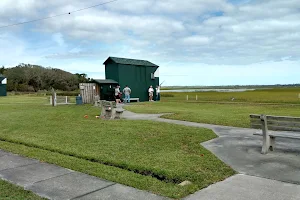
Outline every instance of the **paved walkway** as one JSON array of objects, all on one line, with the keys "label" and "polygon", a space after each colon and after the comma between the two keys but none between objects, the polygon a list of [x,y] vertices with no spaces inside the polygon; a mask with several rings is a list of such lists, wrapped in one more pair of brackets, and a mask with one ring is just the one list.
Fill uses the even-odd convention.
[{"label": "paved walkway", "polygon": [[[197,123],[158,118],[162,115],[140,114],[136,114],[125,110],[124,117],[133,120],[151,120],[188,126],[209,128],[215,131],[220,137],[202,144],[211,151],[241,174],[233,176],[223,181],[210,186],[200,191],[185,198],[185,200],[206,200],[210,199],[219,200],[244,200],[269,199],[292,200],[300,199],[300,179],[300,158],[299,160],[300,149],[299,145],[289,140],[281,140],[277,142],[276,150],[270,154],[264,155],[260,155],[261,138],[253,135],[254,130]],[[150,193],[98,178],[46,163],[42,163],[37,160],[26,158],[0,150],[0,177],[34,192],[39,195],[51,199],[61,199],[110,200],[159,200],[168,199]]]},{"label": "paved walkway", "polygon": [[112,182],[104,180],[78,172],[73,171],[68,169],[46,163],[42,163],[37,160],[27,158],[0,150],[0,177],[3,179],[20,186],[41,196],[49,199],[62,200],[67,199],[90,200],[137,200],[141,199],[150,200],[163,200],[168,198],[162,197],[143,191]]}]

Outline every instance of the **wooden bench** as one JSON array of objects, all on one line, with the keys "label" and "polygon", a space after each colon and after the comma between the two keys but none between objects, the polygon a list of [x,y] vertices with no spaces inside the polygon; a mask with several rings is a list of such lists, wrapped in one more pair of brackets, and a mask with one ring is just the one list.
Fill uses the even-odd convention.
[{"label": "wooden bench", "polygon": [[[275,142],[275,137],[282,138],[296,139],[300,140],[300,117],[291,117],[279,116],[263,115],[251,114],[250,116],[250,120],[251,128],[259,129],[263,129],[261,133],[258,132],[253,134],[256,135],[263,136],[263,144],[261,153],[264,154],[268,153],[269,150],[273,151],[274,150]],[[278,131],[276,132],[269,132],[269,130]]]},{"label": "wooden bench", "polygon": [[139,102],[139,98],[130,98],[130,101],[135,101]]}]

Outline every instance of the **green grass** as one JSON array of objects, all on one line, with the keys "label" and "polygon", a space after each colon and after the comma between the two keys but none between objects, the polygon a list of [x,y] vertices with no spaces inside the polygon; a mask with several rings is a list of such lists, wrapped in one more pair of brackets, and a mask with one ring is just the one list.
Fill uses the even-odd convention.
[{"label": "green grass", "polygon": [[137,113],[175,113],[168,115],[164,115],[163,118],[173,119],[180,120],[212,124],[229,126],[250,128],[249,114],[263,114],[285,116],[300,116],[300,105],[275,105],[243,104],[236,103],[234,104],[201,103],[173,102],[148,102],[146,103],[141,103],[133,105],[127,106],[126,109]]},{"label": "green grass", "polygon": [[42,200],[45,198],[42,198],[36,195],[31,192],[23,190],[22,188],[9,183],[0,179],[0,199],[3,200],[25,200],[23,199],[30,200]]},{"label": "green grass", "polygon": [[[100,109],[89,106],[60,106],[54,107],[43,105],[43,98],[18,96],[16,100],[14,97],[0,98],[1,111],[0,148],[16,153],[34,158],[113,181],[173,198],[180,198],[234,174],[235,172],[202,146],[200,143],[217,137],[211,130],[147,121],[129,121],[125,120],[107,121],[96,119]],[[184,187],[178,186],[178,183],[185,180],[189,180],[194,184]],[[89,119],[83,118],[87,113]]]},{"label": "green grass", "polygon": [[[254,91],[238,92],[196,92],[186,93],[188,92],[180,93],[170,92],[162,93],[162,99],[165,101],[186,102],[186,96],[189,95],[189,101],[196,102],[196,94],[198,97],[198,101],[219,102],[232,102],[231,98],[235,98],[234,102],[257,103],[283,103],[296,104],[300,104],[299,93],[300,95],[300,87],[294,88],[286,88],[268,89],[262,90],[264,89],[259,89]],[[166,95],[165,99],[163,97]],[[168,96],[172,95],[172,97]]]}]

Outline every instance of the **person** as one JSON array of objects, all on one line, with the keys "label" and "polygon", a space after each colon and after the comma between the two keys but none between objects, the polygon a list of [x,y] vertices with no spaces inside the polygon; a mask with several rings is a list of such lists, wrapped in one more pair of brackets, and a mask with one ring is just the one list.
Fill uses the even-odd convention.
[{"label": "person", "polygon": [[156,90],[156,101],[160,101],[160,87],[161,86],[157,85]]},{"label": "person", "polygon": [[131,90],[128,86],[127,84],[126,86],[123,90],[123,92],[125,95],[125,103],[130,103],[130,98]]},{"label": "person", "polygon": [[118,84],[115,89],[115,97],[117,105],[119,102],[120,104],[120,88],[119,90],[120,86]]},{"label": "person", "polygon": [[153,101],[153,96],[154,90],[152,86],[153,85],[151,85],[148,90],[149,96],[149,101]]}]

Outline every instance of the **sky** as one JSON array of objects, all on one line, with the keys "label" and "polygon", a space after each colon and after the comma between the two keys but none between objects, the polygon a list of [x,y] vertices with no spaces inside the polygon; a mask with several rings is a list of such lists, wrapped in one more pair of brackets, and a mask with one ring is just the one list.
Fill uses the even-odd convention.
[{"label": "sky", "polygon": [[161,82],[168,86],[244,85],[283,84],[300,83],[300,0],[119,0],[100,6],[74,13],[72,11],[106,2],[110,0],[91,0],[87,1],[75,0],[49,0],[45,1],[37,0],[0,0],[0,26],[71,12],[71,14],[36,22],[12,27],[0,28],[0,66],[13,67],[21,63],[27,63],[62,69],[74,73],[85,73],[91,78],[105,78],[105,69],[103,62],[110,56],[147,60],[160,66],[158,73]]}]

